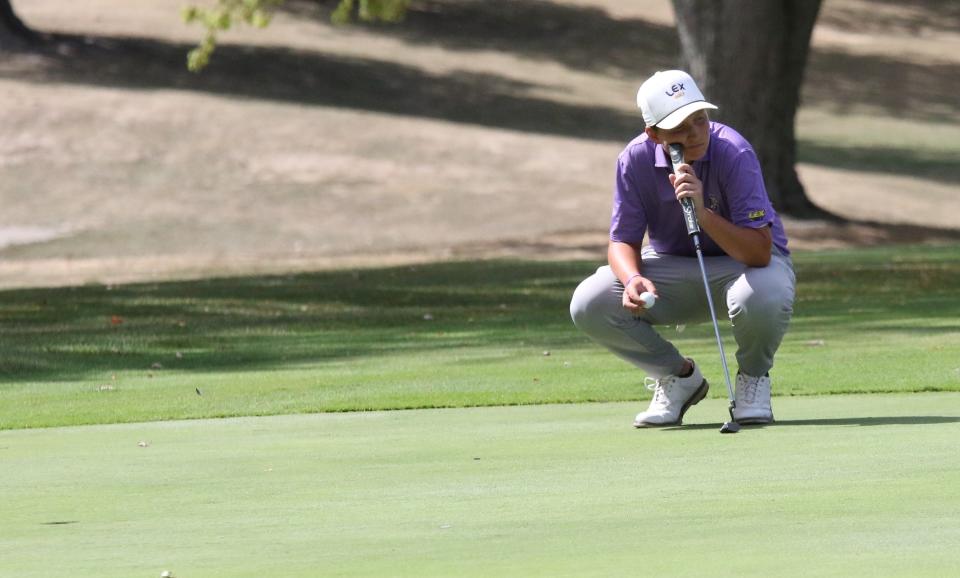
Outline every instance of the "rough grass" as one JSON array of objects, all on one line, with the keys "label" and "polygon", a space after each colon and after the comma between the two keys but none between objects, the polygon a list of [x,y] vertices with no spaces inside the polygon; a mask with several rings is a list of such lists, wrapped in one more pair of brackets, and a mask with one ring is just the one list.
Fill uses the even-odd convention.
[{"label": "rough grass", "polygon": [[[641,374],[590,343],[570,324],[566,304],[573,289],[597,264],[582,262],[481,261],[283,276],[228,278],[186,282],[5,291],[0,300],[0,392],[0,429],[212,417],[384,409],[634,400],[646,397]],[[777,395],[870,392],[960,391],[960,304],[960,247],[945,245],[797,254],[798,294],[793,325],[781,349],[773,375]],[[680,333],[664,328],[684,352],[697,358],[714,384],[723,384],[711,328],[703,324]],[[725,396],[724,387],[714,387],[710,395]]]}]

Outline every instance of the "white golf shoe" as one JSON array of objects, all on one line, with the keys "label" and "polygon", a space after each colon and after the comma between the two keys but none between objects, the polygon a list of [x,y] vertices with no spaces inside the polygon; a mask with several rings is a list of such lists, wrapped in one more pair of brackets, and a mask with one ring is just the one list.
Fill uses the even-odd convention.
[{"label": "white golf shoe", "polygon": [[769,375],[757,377],[738,372],[736,382],[734,418],[738,423],[747,425],[752,424],[765,424],[773,421],[773,414],[771,404],[771,383]]},{"label": "white golf shoe", "polygon": [[683,416],[690,406],[695,405],[706,396],[709,386],[694,362],[690,360],[693,365],[693,370],[690,376],[682,377],[671,375],[655,380],[648,378],[647,388],[655,392],[647,410],[638,414],[634,421],[634,428],[669,426],[681,424]]}]

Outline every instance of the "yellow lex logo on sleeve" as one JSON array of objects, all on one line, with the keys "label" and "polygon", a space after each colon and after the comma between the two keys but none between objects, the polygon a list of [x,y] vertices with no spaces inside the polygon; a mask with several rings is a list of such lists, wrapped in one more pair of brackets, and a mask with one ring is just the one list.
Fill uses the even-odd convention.
[{"label": "yellow lex logo on sleeve", "polygon": [[755,210],[757,211],[753,211],[748,214],[748,218],[752,221],[754,221],[760,219],[765,216],[765,210]]}]

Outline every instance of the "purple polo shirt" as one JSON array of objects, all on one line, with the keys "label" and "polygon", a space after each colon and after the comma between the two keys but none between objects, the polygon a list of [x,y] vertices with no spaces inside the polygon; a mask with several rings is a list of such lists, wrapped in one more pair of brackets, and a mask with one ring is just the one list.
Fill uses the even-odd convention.
[{"label": "purple polo shirt", "polygon": [[[686,230],[681,207],[667,176],[673,171],[664,149],[642,134],[628,144],[619,157],[610,234],[610,240],[635,244],[641,243],[646,232],[652,246],[658,253],[685,256],[695,256],[695,248]],[[779,217],[774,210],[766,192],[758,160],[750,144],[732,128],[716,122],[710,122],[710,144],[704,157],[692,163],[693,170],[704,186],[704,201],[707,207],[738,226],[759,228],[770,225],[774,245],[784,257],[789,254],[786,235]],[[704,231],[700,233],[703,255],[716,256],[726,254]]]}]

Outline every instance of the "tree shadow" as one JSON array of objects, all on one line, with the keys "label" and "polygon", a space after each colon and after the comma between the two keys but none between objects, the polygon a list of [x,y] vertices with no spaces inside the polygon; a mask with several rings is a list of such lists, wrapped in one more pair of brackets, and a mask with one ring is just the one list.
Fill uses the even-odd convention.
[{"label": "tree shadow", "polygon": [[881,8],[885,6],[894,8],[894,11],[884,10],[860,10],[842,5],[834,6],[828,11],[822,11],[820,17],[821,22],[846,30],[856,30],[877,35],[906,32],[912,35],[920,35],[928,31],[955,32],[960,26],[960,5],[954,0],[922,0],[906,3],[901,0],[872,0],[871,3]]},{"label": "tree shadow", "polygon": [[[0,78],[14,78],[40,83],[73,83],[136,89],[172,89],[197,91],[227,96],[364,110],[530,132],[624,143],[642,130],[642,120],[627,102],[622,109],[560,102],[535,95],[545,87],[535,76],[522,81],[496,74],[459,71],[436,75],[413,65],[286,48],[220,45],[209,68],[199,75],[186,71],[185,58],[192,45],[148,38],[46,34],[46,47],[34,58],[21,57],[0,61]],[[614,18],[602,9],[541,1],[469,0],[453,3],[433,1],[415,2],[405,22],[398,25],[354,24],[414,45],[433,45],[457,51],[497,51],[611,77],[640,79],[654,70],[677,66],[681,55],[675,29],[640,20]],[[960,90],[960,67],[947,63],[919,63],[904,59],[820,49],[812,52],[804,86],[804,104],[844,113],[868,107],[901,118],[932,121],[957,119],[956,95]],[[954,183],[960,179],[952,159],[931,157],[904,147],[877,154],[873,149],[836,148],[814,143],[801,143],[800,159],[828,166],[866,166],[891,173],[914,174],[919,166],[925,173]],[[288,5],[297,17],[329,20],[329,4],[301,1]],[[920,26],[931,26],[945,1],[929,0],[914,10]]]},{"label": "tree shadow", "polygon": [[[416,356],[445,350],[502,348],[547,350],[582,346],[588,339],[571,326],[568,311],[571,290],[596,269],[596,261],[469,261],[284,275],[227,277],[189,281],[0,291],[0,384],[81,379],[128,370],[151,372],[185,371],[199,374],[264,370],[306,364],[319,366],[350,360],[375,360],[397,354]],[[909,331],[923,337],[958,331],[957,323],[942,324],[944,319],[960,319],[960,308],[953,289],[960,282],[954,260],[929,258],[924,266],[878,260],[850,266],[849,261],[798,264],[798,278],[829,298],[799,306],[794,321],[800,331],[814,325],[818,334],[830,335],[835,324],[850,333],[853,324],[863,323],[871,335],[884,331]],[[892,282],[931,294],[891,309],[890,295],[910,293]],[[714,343],[708,320],[701,326],[689,328],[685,338]],[[851,307],[871,310],[858,316],[850,312]]]},{"label": "tree shadow", "polygon": [[[463,51],[492,50],[514,54],[519,57],[559,63],[571,69],[639,80],[656,70],[681,66],[682,56],[675,27],[657,25],[643,20],[613,18],[603,9],[532,0],[518,2],[507,0],[465,0],[454,3],[432,0],[412,5],[405,20],[399,26],[356,22],[355,26],[410,43]],[[814,48],[810,53],[803,90],[803,103],[844,113],[862,107],[878,108],[894,117],[924,120],[956,120],[956,95],[960,90],[960,67],[947,63],[934,63]],[[915,34],[927,29],[953,32],[960,21],[960,8],[951,0],[924,0],[894,15],[881,11],[831,9],[822,13],[820,23],[844,29],[861,29],[865,26],[879,34]],[[324,0],[319,8],[300,9],[298,16],[328,20],[334,1]]]},{"label": "tree shadow", "polygon": [[500,261],[447,263],[355,271],[334,271],[307,274],[217,278],[193,281],[2,291],[0,303],[0,384],[81,379],[123,371],[162,374],[173,370],[202,374],[230,371],[252,371],[353,359],[376,359],[394,354],[415,355],[446,349],[537,345],[547,350],[579,343],[585,338],[571,330],[567,309],[570,291],[590,270],[581,263],[535,263]]},{"label": "tree shadow", "polygon": [[[802,93],[802,104],[825,108],[841,114],[862,110],[879,110],[894,118],[927,121],[958,121],[957,94],[960,89],[960,65],[944,62],[925,62],[875,55],[852,54],[836,50],[815,49],[811,52]],[[891,140],[896,141],[896,135],[891,135]]]},{"label": "tree shadow", "polygon": [[298,49],[220,45],[210,66],[201,75],[187,71],[184,56],[193,46],[148,38],[96,37],[56,34],[48,36],[51,46],[25,66],[0,65],[0,78],[14,78],[40,83],[76,83],[134,89],[173,89],[197,91],[236,97],[365,110],[590,139],[626,142],[641,130],[640,116],[604,107],[581,106],[530,96],[530,92],[542,86],[533,81],[523,82],[496,75],[459,71],[449,74],[432,74],[419,68],[386,61],[332,55]]},{"label": "tree shadow", "polygon": [[905,164],[913,176],[948,183],[960,183],[960,170],[955,153],[946,151],[931,151],[899,146],[883,147],[862,147],[843,145],[831,145],[827,143],[804,140],[798,140],[797,156],[799,161],[828,167],[886,174],[903,174]]},{"label": "tree shadow", "polygon": [[822,242],[830,241],[840,245],[857,247],[868,246],[943,243],[960,243],[960,229],[950,229],[907,224],[887,223],[858,219],[854,217],[825,219],[797,219],[784,216],[784,222],[788,229],[790,239],[818,240]]},{"label": "tree shadow", "polygon": [[[679,39],[674,27],[655,24],[645,20],[613,18],[602,8],[564,4],[542,0],[460,0],[456,2],[425,0],[411,4],[404,21],[398,25],[357,22],[352,25],[384,35],[401,39],[410,44],[435,46],[462,51],[492,50],[514,54],[524,58],[558,63],[572,69],[640,80],[658,69],[675,68],[681,63]],[[288,8],[300,16],[328,22],[336,0],[320,0],[319,4],[298,2]]]}]

